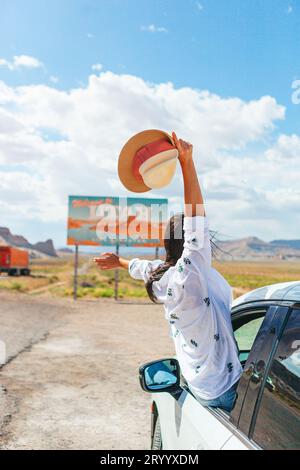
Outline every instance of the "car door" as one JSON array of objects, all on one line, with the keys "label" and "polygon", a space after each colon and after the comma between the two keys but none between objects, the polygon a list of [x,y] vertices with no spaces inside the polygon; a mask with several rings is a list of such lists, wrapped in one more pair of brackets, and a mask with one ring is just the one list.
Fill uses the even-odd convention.
[{"label": "car door", "polygon": [[218,419],[209,409],[202,406],[188,390],[184,389],[181,394],[176,398],[167,393],[161,393],[155,396],[155,401],[158,411],[160,421],[163,447],[164,450],[217,450],[222,448],[232,435],[232,430]]},{"label": "car door", "polygon": [[[221,410],[206,408],[201,405],[190,392],[186,388],[180,396],[175,399],[167,393],[160,394],[156,399],[161,424],[163,445],[164,449],[223,449],[233,436],[236,440],[235,444],[235,448],[246,449],[252,446],[242,436],[236,437],[236,426],[229,421],[229,415]],[[260,325],[264,318],[268,307],[255,304],[254,307],[235,309],[233,323],[235,329],[240,330],[241,325],[248,324],[247,333],[247,337],[243,344],[251,349],[252,344],[256,338]],[[266,318],[272,318],[272,310]],[[245,350],[241,353],[245,354]]]},{"label": "car door", "polygon": [[236,405],[231,416],[231,421],[243,435],[247,437],[255,445],[261,445],[256,441],[252,441],[253,432],[264,387],[270,390],[273,389],[272,379],[268,374],[272,358],[274,355],[291,312],[291,305],[271,305],[268,310],[257,337],[254,343],[246,363],[238,388],[238,397]]},{"label": "car door", "polygon": [[285,323],[280,336],[273,350],[272,355],[266,367],[264,378],[261,384],[249,432],[249,437],[262,448],[267,450],[272,449],[278,450],[289,449],[295,450],[300,448],[300,303],[290,308],[285,319]]},{"label": "car door", "polygon": [[234,309],[233,316],[233,326],[238,340],[238,330],[245,325],[249,329],[245,344],[249,347],[249,351],[241,351],[241,361],[246,359],[243,373],[237,389],[238,397],[234,408],[230,415],[221,410],[203,407],[189,391],[184,391],[177,401],[166,394],[160,394],[165,396],[159,398],[159,411],[162,427],[164,449],[253,449],[261,447],[249,438],[249,434],[259,390],[270,358],[285,322],[289,307],[266,302],[260,303],[256,302],[251,305],[242,305]]},{"label": "car door", "polygon": [[[237,390],[238,397],[234,408],[231,414],[230,421],[241,431],[248,437],[252,417],[257,396],[264,372],[265,365],[271,353],[272,346],[278,335],[282,326],[288,307],[281,307],[275,304],[267,306],[262,323],[253,344],[246,361],[243,372]],[[247,396],[247,407],[243,408],[246,394]],[[251,306],[246,307],[245,315],[248,311],[248,307],[251,312]],[[239,314],[242,318],[243,310]]]}]

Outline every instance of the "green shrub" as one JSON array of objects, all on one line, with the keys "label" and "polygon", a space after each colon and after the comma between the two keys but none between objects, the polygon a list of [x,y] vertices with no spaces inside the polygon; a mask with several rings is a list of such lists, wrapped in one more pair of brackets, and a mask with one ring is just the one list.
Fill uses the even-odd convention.
[{"label": "green shrub", "polygon": [[20,282],[14,281],[13,283],[12,281],[11,288],[13,290],[15,290],[20,292],[24,290],[24,288],[22,284]]},{"label": "green shrub", "polygon": [[107,287],[105,288],[101,288],[95,289],[94,294],[95,297],[97,298],[102,297],[106,298],[110,298],[114,296],[114,289],[110,288],[111,287]]},{"label": "green shrub", "polygon": [[49,279],[49,283],[52,284],[58,282],[59,280],[58,276],[54,275],[51,275]]}]

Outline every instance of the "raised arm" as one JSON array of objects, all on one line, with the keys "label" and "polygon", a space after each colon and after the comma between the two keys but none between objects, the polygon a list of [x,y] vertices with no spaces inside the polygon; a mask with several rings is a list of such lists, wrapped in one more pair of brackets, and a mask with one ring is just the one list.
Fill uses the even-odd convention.
[{"label": "raised arm", "polygon": [[185,266],[185,271],[192,270],[200,270],[205,266],[211,266],[211,246],[208,221],[205,212],[203,198],[192,156],[193,150],[193,146],[189,143],[177,138],[176,134],[173,131],[172,135],[174,142],[179,152],[179,159],[182,170],[184,185],[184,228],[184,242],[183,259],[189,259],[192,263]]},{"label": "raised arm", "polygon": [[184,191],[185,207],[184,212],[186,217],[199,216],[205,216],[204,203],[200,186],[193,159],[193,145],[178,138],[177,137],[174,131],[172,135],[175,145],[179,153],[179,161],[181,166],[184,184]]}]

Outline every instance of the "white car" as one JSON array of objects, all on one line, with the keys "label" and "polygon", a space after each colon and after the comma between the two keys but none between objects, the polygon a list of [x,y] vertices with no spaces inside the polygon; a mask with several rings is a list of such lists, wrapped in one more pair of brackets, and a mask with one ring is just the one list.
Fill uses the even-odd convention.
[{"label": "white car", "polygon": [[232,322],[240,353],[240,360],[244,370],[237,389],[238,396],[233,411],[229,414],[220,409],[203,407],[196,399],[181,376],[178,361],[174,358],[160,360],[143,365],[140,369],[140,381],[142,389],[152,394],[151,449],[188,450],[215,449],[300,449],[300,282],[289,282],[259,288],[236,299],[232,309]]}]

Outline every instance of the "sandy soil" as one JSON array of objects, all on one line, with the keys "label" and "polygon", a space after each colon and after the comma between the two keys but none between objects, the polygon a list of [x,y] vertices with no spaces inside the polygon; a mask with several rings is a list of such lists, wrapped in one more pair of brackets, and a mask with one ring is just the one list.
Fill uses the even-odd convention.
[{"label": "sandy soil", "polygon": [[8,361],[0,370],[0,449],[148,449],[150,442],[150,396],[140,390],[138,379],[138,366],[145,362],[173,354],[173,347],[161,306],[157,306],[147,303],[118,303],[108,300],[74,302],[70,300],[34,297],[26,295],[0,293],[0,339],[7,343]]}]

